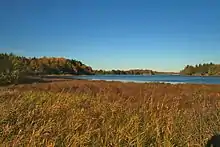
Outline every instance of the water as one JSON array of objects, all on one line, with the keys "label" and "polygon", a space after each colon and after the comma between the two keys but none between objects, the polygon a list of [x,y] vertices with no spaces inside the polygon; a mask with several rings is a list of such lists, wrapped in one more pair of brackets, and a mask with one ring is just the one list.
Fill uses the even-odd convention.
[{"label": "water", "polygon": [[203,84],[220,84],[220,77],[214,77],[204,76],[206,77],[198,76],[191,76],[173,75],[134,75],[91,75],[87,76],[74,76],[70,78],[79,79],[96,80],[115,81],[127,82],[146,83],[152,82],[167,83],[175,84],[184,83]]}]

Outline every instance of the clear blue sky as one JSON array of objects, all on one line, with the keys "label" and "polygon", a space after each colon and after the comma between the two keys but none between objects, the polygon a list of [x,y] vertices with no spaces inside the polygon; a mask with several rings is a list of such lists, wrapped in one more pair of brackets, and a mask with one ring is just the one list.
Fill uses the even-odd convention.
[{"label": "clear blue sky", "polygon": [[177,71],[183,68],[187,64],[193,64],[213,61],[211,62],[220,63],[220,0],[58,0],[0,0],[0,52],[12,52],[20,55],[29,56],[62,56],[75,59],[80,60],[96,69],[118,69],[143,68],[164,71]]}]

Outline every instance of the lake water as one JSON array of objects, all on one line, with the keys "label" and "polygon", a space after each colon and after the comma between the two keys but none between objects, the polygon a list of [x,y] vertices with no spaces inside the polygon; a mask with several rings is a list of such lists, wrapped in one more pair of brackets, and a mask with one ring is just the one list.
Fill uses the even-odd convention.
[{"label": "lake water", "polygon": [[133,75],[90,75],[86,76],[74,76],[70,78],[79,79],[96,80],[115,81],[127,82],[146,83],[152,82],[169,83],[173,84],[184,83],[203,84],[220,84],[220,77],[211,77],[205,76],[207,77],[197,76],[190,76],[172,75]]}]

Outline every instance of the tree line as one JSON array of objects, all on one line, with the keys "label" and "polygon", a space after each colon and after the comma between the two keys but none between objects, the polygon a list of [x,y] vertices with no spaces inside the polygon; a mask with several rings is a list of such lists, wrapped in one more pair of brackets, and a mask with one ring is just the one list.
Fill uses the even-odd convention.
[{"label": "tree line", "polygon": [[219,76],[220,74],[220,64],[206,63],[202,64],[198,64],[194,66],[190,65],[188,65],[181,71],[180,72],[181,74],[188,75],[194,75],[209,76]]},{"label": "tree line", "polygon": [[94,70],[94,73],[97,74],[101,75],[106,74],[121,75],[154,75],[155,73],[154,71],[145,69],[134,69],[132,70]]},{"label": "tree line", "polygon": [[[25,77],[29,75],[33,76],[38,75],[64,74],[81,75],[103,74],[126,75],[143,75],[166,74],[173,74],[171,73],[163,73],[151,70],[145,69],[122,70],[94,70],[89,66],[86,65],[81,62],[76,60],[63,58],[53,57],[45,57],[37,58],[35,57],[29,58],[12,54],[0,53],[0,84],[6,84],[16,82]],[[194,66],[188,64],[184,69],[180,71],[180,74],[187,75],[216,75],[220,76],[220,64],[207,63],[203,64],[199,64]]]},{"label": "tree line", "polygon": [[35,58],[37,57],[29,58],[15,55],[11,53],[12,54],[1,53],[0,56],[0,83],[11,83],[18,80],[23,77],[29,75],[40,75],[59,74],[63,74],[84,75],[89,75],[94,74],[92,69],[91,67],[86,65],[79,61],[71,59],[59,58],[51,57],[47,57]]}]

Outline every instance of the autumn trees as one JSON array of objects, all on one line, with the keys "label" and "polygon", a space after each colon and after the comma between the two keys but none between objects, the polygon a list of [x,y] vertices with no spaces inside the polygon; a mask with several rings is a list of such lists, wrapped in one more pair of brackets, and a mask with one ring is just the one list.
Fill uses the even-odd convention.
[{"label": "autumn trees", "polygon": [[[81,75],[102,74],[106,74],[129,75],[149,75],[160,74],[160,73],[155,71],[149,70],[136,69],[132,70],[112,70],[108,71],[104,70],[94,70],[90,67],[77,60],[62,58],[48,57],[34,58],[36,57],[30,58],[24,57],[13,55],[15,54],[2,54],[4,53],[0,54],[0,84],[16,83],[17,82],[24,77],[28,75],[40,75],[63,74]],[[220,65],[218,64],[208,63],[210,64],[199,64],[194,66],[190,65],[187,65],[180,73],[184,75],[219,75],[220,77]]]},{"label": "autumn trees", "polygon": [[0,83],[6,84],[9,83],[13,83],[17,81],[21,78],[27,75],[35,75],[56,74],[68,74],[79,75],[83,74],[87,75],[89,74],[93,74],[93,72],[92,68],[86,65],[79,61],[70,59],[60,58],[49,57],[35,58],[29,58],[17,56],[13,54],[0,54]]}]

